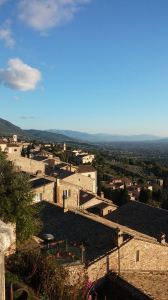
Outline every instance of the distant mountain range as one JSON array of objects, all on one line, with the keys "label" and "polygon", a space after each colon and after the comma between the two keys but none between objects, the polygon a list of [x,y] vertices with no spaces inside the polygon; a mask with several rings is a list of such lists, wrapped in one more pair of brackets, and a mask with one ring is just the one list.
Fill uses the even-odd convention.
[{"label": "distant mountain range", "polygon": [[0,136],[9,136],[15,134],[17,134],[19,138],[33,140],[37,140],[47,142],[53,142],[51,143],[58,142],[62,142],[75,141],[75,139],[69,137],[62,134],[49,132],[40,130],[36,130],[32,129],[28,130],[23,130],[17,126],[16,126],[10,122],[0,118]]},{"label": "distant mountain range", "polygon": [[17,134],[20,138],[32,140],[37,140],[47,142],[71,142],[80,143],[84,142],[91,143],[95,143],[126,142],[161,142],[166,143],[168,142],[168,138],[161,138],[157,136],[153,135],[126,135],[116,135],[100,133],[92,134],[78,131],[66,130],[55,129],[45,130],[36,130],[34,129],[24,130],[8,121],[0,118],[0,136],[7,136]]},{"label": "distant mountain range", "polygon": [[161,139],[160,137],[153,135],[144,135],[146,134],[138,135],[128,135],[130,136],[124,135],[116,135],[100,133],[92,134],[87,133],[83,132],[67,130],[64,130],[50,129],[49,132],[57,133],[65,135],[71,138],[72,138],[84,141],[96,143],[107,142],[130,142],[149,141],[156,141]]}]

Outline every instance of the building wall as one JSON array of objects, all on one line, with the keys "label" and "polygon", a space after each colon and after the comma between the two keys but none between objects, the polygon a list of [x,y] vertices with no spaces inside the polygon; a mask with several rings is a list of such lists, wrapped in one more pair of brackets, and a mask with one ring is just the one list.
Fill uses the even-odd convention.
[{"label": "building wall", "polygon": [[2,143],[4,144],[0,144],[0,149],[3,153],[4,152],[6,148],[6,144]]},{"label": "building wall", "polygon": [[60,184],[58,180],[57,187],[57,203],[61,206],[63,207],[63,195],[64,191],[68,191],[67,205],[68,207],[72,207],[74,208],[78,207],[79,203],[79,188],[71,184],[61,182]]},{"label": "building wall", "polygon": [[95,157],[94,155],[82,155],[78,154],[80,155],[75,156],[74,160],[78,163],[87,164],[88,163],[92,163]]},{"label": "building wall", "polygon": [[[104,276],[107,272],[111,270],[119,273],[123,271],[168,271],[168,259],[167,261],[168,253],[168,247],[156,243],[156,244],[139,240],[132,239],[121,246],[119,249],[115,248],[110,254],[106,255],[88,266],[88,275],[90,280],[94,281]],[[139,261],[137,261],[137,251],[139,251]]]},{"label": "building wall", "polygon": [[15,157],[18,156],[16,157],[21,156],[21,152],[22,148],[20,145],[20,147],[18,146],[8,147],[7,145],[7,153],[8,153],[15,156]]},{"label": "building wall", "polygon": [[68,196],[66,200],[66,206],[70,208],[77,208],[86,209],[98,204],[102,203],[102,200],[99,199],[93,196],[93,198],[89,200],[82,205],[79,205],[80,201],[79,202],[80,196],[80,188],[72,184],[68,184],[67,182],[62,181],[58,181],[57,186],[57,201],[55,202],[59,203],[57,204],[63,207],[63,197],[64,191],[67,191],[67,194]]},{"label": "building wall", "polygon": [[90,163],[92,163],[93,159],[94,161],[95,156],[93,155],[86,155],[88,156],[84,156],[82,159],[82,163],[85,164],[89,162]]},{"label": "building wall", "polygon": [[55,202],[56,202],[56,193],[55,182],[51,182],[53,183],[49,183],[43,186],[32,190],[32,191],[34,195],[34,202],[38,202],[44,200],[52,203]]},{"label": "building wall", "polygon": [[44,175],[45,171],[45,164],[43,162],[23,157],[17,157],[12,154],[8,154],[8,160],[12,161],[17,168],[18,166],[21,170],[22,171],[29,173],[34,173],[34,175],[37,171],[41,171]]},{"label": "building wall", "polygon": [[64,181],[68,182],[66,183],[71,183],[78,186],[82,189],[89,191],[93,193],[96,193],[95,184],[95,180],[91,178],[78,173],[75,173],[70,176],[65,178]]},{"label": "building wall", "polygon": [[89,172],[79,173],[82,175],[90,178],[93,179],[93,192],[96,193],[97,193],[97,171],[93,172]]},{"label": "building wall", "polygon": [[106,215],[110,213],[108,212],[111,212],[117,209],[116,208],[115,206],[110,206],[110,205],[106,207],[101,210],[101,211],[102,216],[106,216]]}]

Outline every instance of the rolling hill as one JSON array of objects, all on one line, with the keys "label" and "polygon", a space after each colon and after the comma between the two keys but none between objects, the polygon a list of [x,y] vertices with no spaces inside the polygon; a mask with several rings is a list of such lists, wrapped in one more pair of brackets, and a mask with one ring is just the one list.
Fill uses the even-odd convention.
[{"label": "rolling hill", "polygon": [[4,119],[0,118],[0,136],[12,136],[13,134],[17,134],[19,138],[31,140],[35,140],[47,142],[52,142],[52,143],[56,142],[60,142],[77,141],[73,138],[69,137],[62,134],[56,133],[46,132],[48,131],[36,130],[32,129],[28,130],[23,130],[19,127]]},{"label": "rolling hill", "polygon": [[17,126],[16,126],[8,121],[1,118],[0,119],[0,136],[5,136],[15,134],[22,135],[23,133],[22,129]]},{"label": "rolling hill", "polygon": [[139,135],[117,135],[101,133],[91,134],[83,132],[67,130],[63,130],[51,129],[47,131],[49,131],[55,133],[63,134],[69,137],[84,141],[96,143],[107,142],[105,143],[112,142],[137,142],[152,141],[156,141],[160,139],[160,137],[152,135],[147,135],[143,134]]}]

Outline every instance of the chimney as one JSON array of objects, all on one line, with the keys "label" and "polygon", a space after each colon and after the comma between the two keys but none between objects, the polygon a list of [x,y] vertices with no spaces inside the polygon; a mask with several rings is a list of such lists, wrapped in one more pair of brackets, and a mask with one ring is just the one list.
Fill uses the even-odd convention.
[{"label": "chimney", "polygon": [[64,143],[63,146],[63,151],[66,151],[67,149],[66,143]]},{"label": "chimney", "polygon": [[123,243],[123,232],[119,229],[121,228],[116,228],[115,231],[115,235],[114,240],[115,246],[120,247]]},{"label": "chimney", "polygon": [[63,193],[62,199],[63,197],[63,206],[64,212],[67,212],[68,210],[68,201],[64,194]]},{"label": "chimney", "polygon": [[102,190],[100,193],[100,197],[103,198],[104,198],[104,192]]},{"label": "chimney", "polygon": [[158,237],[158,239],[157,239],[160,244],[165,245],[166,243],[166,235],[162,232],[161,232]]}]

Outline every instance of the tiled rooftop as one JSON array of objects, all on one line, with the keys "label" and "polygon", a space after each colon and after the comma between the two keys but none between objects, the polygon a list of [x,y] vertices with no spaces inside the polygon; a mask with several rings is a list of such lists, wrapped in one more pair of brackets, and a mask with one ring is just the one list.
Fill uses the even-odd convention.
[{"label": "tiled rooftop", "polygon": [[150,272],[142,273],[134,272],[132,273],[125,273],[121,274],[121,277],[129,283],[136,287],[137,288],[142,291],[147,295],[151,297],[151,299],[158,300],[167,300],[168,298],[168,272]]},{"label": "tiled rooftop", "polygon": [[91,165],[83,165],[79,166],[77,172],[79,173],[83,173],[94,172],[97,170]]},{"label": "tiled rooftop", "polygon": [[[64,214],[63,209],[55,205],[50,204],[43,201],[41,209],[41,217],[43,224],[43,226],[41,234],[46,233],[50,233],[54,235],[57,241],[68,239],[69,242],[84,243],[86,250],[86,260],[91,261],[103,255],[107,252],[115,248],[114,241],[113,243],[114,235],[114,228],[110,228],[93,220],[87,218],[79,214],[69,211]],[[123,239],[127,240],[129,236],[125,234]]]},{"label": "tiled rooftop", "polygon": [[161,209],[155,208],[136,201],[130,201],[130,202],[122,206],[108,215],[107,216],[108,219],[112,221],[128,227],[143,234],[156,238],[158,237],[158,235],[162,232],[166,234],[167,236],[167,242],[168,240],[168,211]]},{"label": "tiled rooftop", "polygon": [[30,182],[32,189],[35,189],[43,186],[53,182],[54,181],[49,180],[45,178],[38,178],[36,179],[35,179],[31,181]]}]

